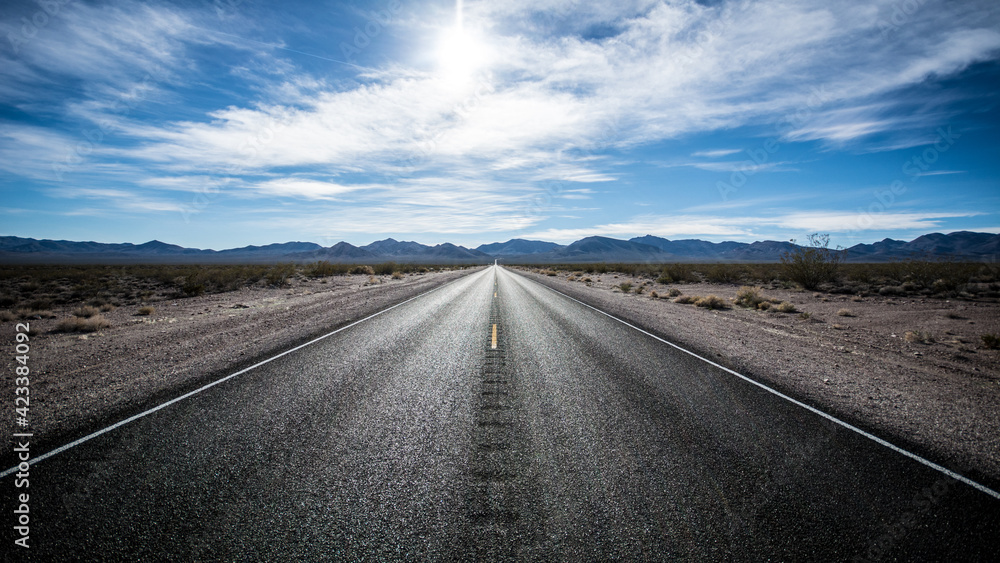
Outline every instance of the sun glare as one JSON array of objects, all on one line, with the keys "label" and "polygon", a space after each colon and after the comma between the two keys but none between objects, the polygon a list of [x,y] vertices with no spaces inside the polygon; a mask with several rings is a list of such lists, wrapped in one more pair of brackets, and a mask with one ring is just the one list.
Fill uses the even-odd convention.
[{"label": "sun glare", "polygon": [[442,36],[438,49],[438,60],[439,70],[443,77],[450,82],[464,82],[470,80],[478,69],[484,65],[487,53],[481,41],[475,37],[462,27],[457,26],[450,29]]},{"label": "sun glare", "polygon": [[483,42],[476,35],[465,28],[462,0],[456,0],[456,17],[454,26],[445,31],[439,42],[437,54],[438,68],[441,75],[448,83],[459,84],[470,81],[478,69],[485,65],[488,53]]}]

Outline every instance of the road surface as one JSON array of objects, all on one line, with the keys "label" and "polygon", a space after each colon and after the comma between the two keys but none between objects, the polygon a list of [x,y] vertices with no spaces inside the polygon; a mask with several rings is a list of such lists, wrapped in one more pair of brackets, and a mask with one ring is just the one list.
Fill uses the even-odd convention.
[{"label": "road surface", "polygon": [[[891,559],[984,560],[995,556],[1000,528],[999,500],[734,375],[503,268],[491,266],[78,445],[31,466],[31,549],[3,548],[15,560],[469,560],[812,560]],[[14,499],[13,475],[3,477],[6,499]]]}]

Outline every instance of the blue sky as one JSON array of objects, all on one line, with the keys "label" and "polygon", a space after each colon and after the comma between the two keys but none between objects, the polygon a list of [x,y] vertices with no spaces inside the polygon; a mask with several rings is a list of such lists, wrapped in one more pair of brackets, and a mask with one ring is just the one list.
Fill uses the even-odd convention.
[{"label": "blue sky", "polygon": [[797,1],[473,1],[273,2],[230,0],[159,3],[12,0],[0,6],[0,235],[138,243],[153,239],[207,249],[296,240],[363,244],[389,236],[432,244],[447,241],[470,246],[517,237],[569,242],[592,234],[626,238],[643,235],[741,241],[803,239],[811,232],[826,232],[843,247],[888,237],[908,240],[926,232],[1000,231],[1000,4],[992,0]]}]

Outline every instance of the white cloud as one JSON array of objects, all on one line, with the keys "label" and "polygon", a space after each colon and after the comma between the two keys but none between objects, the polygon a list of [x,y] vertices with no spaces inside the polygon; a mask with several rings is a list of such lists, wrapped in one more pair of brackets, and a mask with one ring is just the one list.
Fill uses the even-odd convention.
[{"label": "white cloud", "polygon": [[364,185],[360,184],[346,185],[309,179],[287,178],[282,178],[249,185],[245,188],[262,195],[302,198],[310,200],[334,200],[347,193],[368,189],[378,189],[378,185]]},{"label": "white cloud", "polygon": [[[70,199],[80,199],[100,201],[104,214],[108,214],[109,210],[114,209],[124,212],[168,212],[181,213],[185,208],[177,202],[139,195],[129,190],[102,188],[59,187],[50,189],[49,193],[53,196]],[[74,214],[90,215],[93,208],[88,208],[82,212],[74,212]]]},{"label": "white cloud", "polygon": [[717,149],[719,150],[700,151],[692,153],[692,156],[697,157],[711,158],[715,158],[722,157],[738,153],[742,151],[742,149]]},{"label": "white cloud", "polygon": [[[903,35],[887,46],[876,31],[876,14],[869,5],[769,1],[708,7],[687,1],[669,5],[649,2],[575,12],[578,2],[492,7],[470,5],[468,17],[534,18],[533,14],[555,14],[569,19],[606,18],[620,34],[595,41],[573,35],[549,37],[500,36],[491,39],[506,54],[490,74],[458,91],[437,76],[411,72],[383,73],[375,83],[328,91],[288,89],[284,98],[294,105],[214,110],[209,121],[133,128],[130,133],[146,141],[142,149],[126,151],[132,156],[185,168],[235,166],[263,169],[279,166],[326,165],[332,172],[352,164],[374,169],[413,159],[460,168],[464,172],[485,167],[510,170],[512,155],[534,154],[516,168],[574,162],[566,148],[586,151],[612,146],[622,146],[767,119],[782,121],[800,112],[789,139],[845,142],[899,126],[913,119],[888,116],[889,106],[869,103],[872,96],[921,81],[930,74],[947,74],[989,57],[1000,45],[1000,34],[987,28],[998,12],[989,9],[972,30],[959,27],[971,25],[947,13],[935,31]],[[606,181],[615,178],[596,169],[564,177],[569,181]],[[710,159],[736,153],[735,148],[697,153]],[[708,170],[731,170],[736,164],[698,164]],[[166,29],[182,25],[167,19]],[[262,140],[247,147],[246,138]]]}]

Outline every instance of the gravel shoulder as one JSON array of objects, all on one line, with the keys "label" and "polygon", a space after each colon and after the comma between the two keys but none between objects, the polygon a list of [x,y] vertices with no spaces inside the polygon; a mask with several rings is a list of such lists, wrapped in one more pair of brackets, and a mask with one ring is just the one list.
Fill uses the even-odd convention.
[{"label": "gravel shoulder", "polygon": [[[112,326],[94,333],[78,334],[52,332],[60,320],[70,317],[71,307],[53,310],[56,318],[28,320],[35,335],[31,337],[30,424],[35,452],[45,451],[275,354],[475,271],[475,269],[405,275],[402,279],[361,275],[338,276],[315,280],[293,279],[284,288],[246,288],[236,291],[150,303],[157,310],[151,315],[139,315],[138,306],[122,307],[102,314]],[[15,321],[3,322],[4,340],[10,344],[0,391],[3,397],[14,397],[14,374],[13,339]],[[4,422],[10,433],[23,431],[10,419]]]},{"label": "gravel shoulder", "polygon": [[[567,274],[549,276],[522,269],[519,273],[630,322],[851,423],[993,487],[1000,485],[1000,351],[980,347],[980,334],[1000,332],[1000,303],[911,298],[857,297],[778,289],[762,289],[765,296],[793,303],[799,312],[787,314],[732,307],[721,310],[710,310],[651,296],[652,290],[663,296],[673,287],[686,295],[718,295],[731,304],[740,286],[711,284],[666,285],[610,273],[569,280]],[[642,294],[624,293],[617,286],[625,281],[637,287],[647,283]],[[929,334],[933,342],[906,341],[907,331]]]}]

